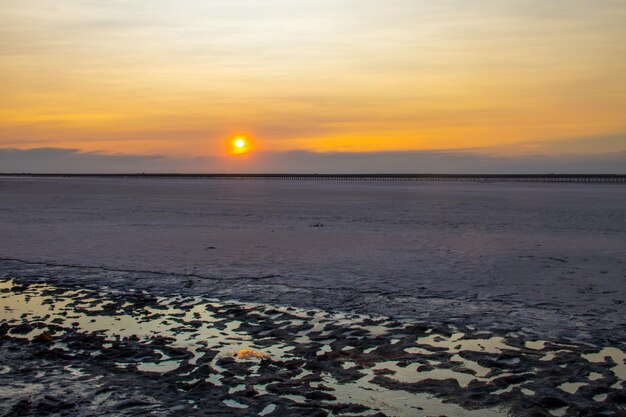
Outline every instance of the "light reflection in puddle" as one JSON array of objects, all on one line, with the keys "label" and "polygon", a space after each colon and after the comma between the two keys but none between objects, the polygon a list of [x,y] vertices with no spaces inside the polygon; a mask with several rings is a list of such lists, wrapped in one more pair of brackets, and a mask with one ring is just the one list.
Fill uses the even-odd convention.
[{"label": "light reflection in puddle", "polygon": [[542,361],[546,361],[544,362],[551,361],[557,357],[560,353],[566,353],[570,351],[566,350],[560,349],[561,350],[551,351],[547,352],[547,353],[539,359]]},{"label": "light reflection in puddle", "polygon": [[603,378],[603,375],[595,372],[591,372],[588,376],[588,379],[591,381],[595,381]]},{"label": "light reflection in puddle", "polygon": [[[389,379],[409,384],[428,379],[439,380],[454,378],[463,389],[473,381],[490,382],[496,378],[513,375],[500,370],[491,376],[493,370],[465,357],[472,353],[478,353],[506,368],[520,365],[520,346],[532,351],[537,359],[548,361],[562,352],[572,352],[558,345],[559,350],[545,351],[547,344],[543,341],[527,341],[517,346],[508,345],[506,338],[483,332],[467,334],[459,330],[447,336],[428,329],[412,340],[413,346],[409,346],[406,323],[385,327],[391,320],[344,314],[333,315],[320,311],[309,311],[271,306],[272,314],[263,314],[270,307],[262,305],[211,302],[199,297],[156,298],[155,303],[135,308],[132,302],[117,303],[109,300],[109,294],[103,293],[96,298],[88,290],[66,291],[63,296],[53,295],[54,303],[49,303],[50,297],[43,294],[56,288],[42,284],[31,285],[22,293],[12,292],[13,281],[0,281],[0,289],[9,290],[0,294],[3,303],[2,320],[12,324],[21,323],[23,318],[30,323],[39,321],[66,328],[73,326],[80,332],[100,332],[108,338],[103,348],[113,348],[116,342],[132,336],[148,341],[158,337],[170,337],[167,346],[187,352],[184,358],[162,354],[160,359],[137,357],[116,362],[121,367],[135,366],[140,372],[171,373],[185,364],[195,366],[208,350],[215,352],[210,361],[204,361],[214,372],[203,375],[205,381],[220,387],[228,370],[219,364],[220,360],[234,357],[243,348],[265,353],[274,363],[298,357],[296,346],[310,344],[316,348],[312,353],[320,357],[332,354],[347,355],[338,361],[341,369],[348,370],[356,369],[365,376],[352,381],[339,383],[330,373],[322,372],[323,383],[331,387],[337,403],[357,402],[389,414],[424,416],[442,414],[458,416],[506,416],[505,410],[489,409],[469,411],[426,394],[416,394],[386,388],[371,382],[377,371],[385,371]],[[603,363],[606,355],[616,363],[610,369],[619,379],[624,380],[624,353],[617,348],[607,348],[597,353],[582,355],[588,362]],[[273,327],[253,336],[247,332],[252,324],[238,320],[234,314],[224,317],[215,315],[230,308],[240,309],[251,318],[263,320],[273,317]],[[399,349],[412,359],[403,363],[392,360],[362,363],[353,356],[373,354],[400,343]],[[522,382],[501,388],[497,393],[506,393],[516,388],[525,395],[533,396],[536,392],[522,387]],[[332,332],[342,328],[347,329],[341,335],[351,342],[337,347],[335,351],[331,345],[336,339]],[[375,345],[359,351],[358,346],[364,335],[371,339],[385,337]],[[55,330],[40,326],[22,335],[10,335],[30,339],[45,330],[55,334]],[[567,382],[559,386],[562,390],[573,393],[586,384]],[[233,400],[223,400],[226,407],[246,409],[250,406]],[[245,368],[248,375],[257,375],[261,368],[254,364]],[[306,397],[299,395],[281,395],[296,402],[307,402]],[[246,385],[238,384],[228,389],[232,395],[244,390]],[[309,370],[302,370],[297,376],[298,380],[316,375]],[[267,394],[267,384],[255,384],[254,388],[262,395]],[[589,373],[589,380],[601,379],[603,374]],[[234,360],[260,362],[262,357]],[[269,415],[274,409],[268,406],[262,411]]]},{"label": "light reflection in puddle", "polygon": [[418,338],[416,344],[445,348],[449,351],[457,352],[462,351],[482,352],[498,354],[504,351],[516,351],[520,349],[506,344],[503,337],[498,336],[482,339],[464,339],[465,334],[461,332],[452,334],[449,338],[438,334],[426,337]]},{"label": "light reflection in puddle", "polygon": [[388,415],[409,416],[422,416],[445,415],[463,417],[500,417],[508,415],[505,410],[493,409],[467,410],[457,405],[449,403],[441,403],[430,395],[419,393],[415,394],[402,391],[388,390],[367,381],[373,376],[370,372],[368,375],[354,382],[341,384],[336,381],[332,376],[326,374],[323,381],[328,385],[335,387],[333,393],[337,398],[336,403],[349,403],[366,404]]},{"label": "light reflection in puddle", "polygon": [[405,348],[404,351],[410,354],[419,355],[432,355],[434,352],[421,348],[415,347],[408,347],[410,348]]},{"label": "light reflection in puddle", "polygon": [[611,368],[612,373],[621,380],[626,380],[626,353],[616,348],[612,347],[607,347],[596,353],[586,354],[582,357],[593,363],[601,363],[605,362],[607,357],[611,359],[616,365]]},{"label": "light reflection in puddle", "polygon": [[291,400],[297,403],[306,403],[307,401],[307,399],[303,396],[291,394],[284,394],[286,395],[281,395],[281,397]]},{"label": "light reflection in puddle", "polygon": [[276,409],[276,405],[274,404],[269,404],[260,412],[259,413],[260,416],[264,416],[270,414]]},{"label": "light reflection in puddle", "polygon": [[152,362],[142,362],[137,364],[137,369],[144,372],[165,373],[170,372],[179,368],[181,364],[179,361],[169,360],[170,361]]},{"label": "light reflection in puddle", "polygon": [[606,400],[608,396],[606,393],[604,393],[596,395],[593,397],[594,401],[598,402],[602,402]]},{"label": "light reflection in puddle", "polygon": [[584,383],[576,382],[567,382],[567,383],[560,384],[558,388],[562,390],[571,394],[575,394],[578,390],[580,388],[588,384]]},{"label": "light reflection in puddle", "polygon": [[243,404],[231,399],[227,399],[229,400],[224,400],[223,403],[227,406],[231,408],[245,409],[249,408],[249,406],[245,404]]},{"label": "light reflection in puddle", "polygon": [[389,377],[403,383],[414,383],[422,380],[431,379],[440,380],[451,379],[455,379],[463,389],[472,381],[476,379],[474,376],[468,373],[457,372],[453,370],[444,368],[437,368],[423,371],[419,371],[419,367],[423,366],[419,363],[410,364],[404,367],[398,366],[398,362],[394,361],[377,363],[372,370],[389,370],[393,372]]},{"label": "light reflection in puddle", "polygon": [[245,384],[240,384],[230,388],[229,389],[228,391],[230,395],[231,394],[244,391],[246,388]]},{"label": "light reflection in puddle", "polygon": [[549,409],[550,414],[557,417],[561,417],[565,416],[568,408],[566,405],[565,407],[561,407],[550,410]]}]

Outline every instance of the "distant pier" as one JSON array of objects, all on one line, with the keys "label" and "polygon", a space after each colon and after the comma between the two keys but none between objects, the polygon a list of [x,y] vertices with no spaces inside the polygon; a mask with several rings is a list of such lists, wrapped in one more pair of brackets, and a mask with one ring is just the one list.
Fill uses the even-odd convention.
[{"label": "distant pier", "polygon": [[217,173],[210,174],[194,173],[187,174],[175,173],[140,173],[118,174],[57,174],[35,173],[0,173],[0,177],[20,177],[93,178],[151,178],[228,180],[299,180],[322,181],[408,181],[435,182],[439,181],[454,182],[545,182],[552,183],[556,182],[563,183],[626,183],[626,175],[610,174],[294,174],[284,173],[262,174],[239,174]]}]

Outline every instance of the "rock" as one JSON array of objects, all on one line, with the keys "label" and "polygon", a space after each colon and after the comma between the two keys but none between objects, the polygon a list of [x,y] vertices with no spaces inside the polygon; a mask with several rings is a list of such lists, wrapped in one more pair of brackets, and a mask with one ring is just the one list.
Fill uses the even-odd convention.
[{"label": "rock", "polygon": [[305,396],[307,399],[316,400],[322,400],[335,401],[337,398],[333,395],[326,392],[318,391],[314,391],[312,392],[306,393]]},{"label": "rock", "polygon": [[259,358],[269,358],[269,355],[265,353],[244,348],[239,350],[236,355],[237,359],[242,360],[246,359]]},{"label": "rock", "polygon": [[556,397],[550,396],[545,396],[540,399],[540,404],[544,407],[548,409],[553,409],[567,406],[569,404],[568,403],[561,399]]},{"label": "rock", "polygon": [[31,413],[32,407],[32,403],[28,400],[24,399],[17,402],[5,416],[6,417],[21,416],[26,415]]},{"label": "rock", "polygon": [[26,334],[30,332],[34,329],[33,326],[27,323],[24,323],[17,325],[12,328],[11,333],[16,334]]},{"label": "rock", "polygon": [[52,342],[53,338],[53,336],[49,333],[44,331],[40,334],[36,336],[33,338],[33,342],[45,343],[49,343]]},{"label": "rock", "polygon": [[63,410],[70,409],[76,406],[71,403],[49,396],[45,396],[37,405],[36,410],[39,413],[46,414],[57,413]]}]

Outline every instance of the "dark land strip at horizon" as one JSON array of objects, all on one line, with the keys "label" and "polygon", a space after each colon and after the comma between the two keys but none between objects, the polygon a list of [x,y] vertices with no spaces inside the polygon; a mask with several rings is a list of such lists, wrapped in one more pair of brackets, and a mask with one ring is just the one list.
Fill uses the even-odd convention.
[{"label": "dark land strip at horizon", "polygon": [[282,173],[0,173],[0,177],[65,178],[168,178],[183,179],[187,178],[210,179],[229,179],[233,180],[242,179],[295,180],[344,181],[465,181],[488,182],[550,182],[573,183],[626,183],[626,174],[415,174],[411,173],[389,174],[385,173],[377,174],[336,174]]}]

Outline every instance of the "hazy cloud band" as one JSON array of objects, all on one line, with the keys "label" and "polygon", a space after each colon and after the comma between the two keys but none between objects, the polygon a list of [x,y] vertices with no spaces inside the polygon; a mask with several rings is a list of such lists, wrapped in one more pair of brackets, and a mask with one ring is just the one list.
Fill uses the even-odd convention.
[{"label": "hazy cloud band", "polygon": [[621,174],[626,173],[626,151],[621,152],[589,155],[578,155],[502,157],[465,151],[443,152],[392,152],[348,153],[344,152],[322,153],[306,151],[264,152],[240,157],[174,157],[159,155],[130,155],[83,152],[76,149],[50,148],[40,148],[25,150],[0,148],[0,173],[153,173],[157,172],[186,173],[194,172],[199,173],[271,173],[275,172],[306,173],[455,173],[485,174],[576,173]]}]

